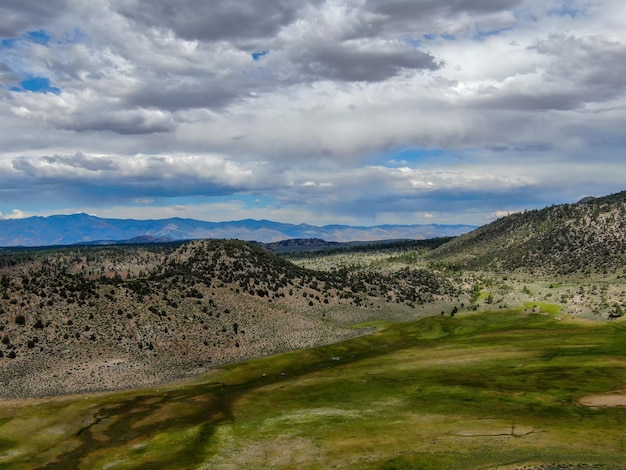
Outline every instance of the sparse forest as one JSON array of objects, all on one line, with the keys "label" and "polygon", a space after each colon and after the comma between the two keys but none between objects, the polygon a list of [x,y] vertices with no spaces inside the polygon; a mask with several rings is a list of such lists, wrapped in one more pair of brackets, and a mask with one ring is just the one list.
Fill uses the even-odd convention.
[{"label": "sparse forest", "polygon": [[[5,249],[0,251],[0,378],[6,398],[16,394],[37,395],[138,386],[150,381],[162,381],[199,373],[228,362],[332,342],[362,334],[368,329],[350,328],[351,324],[387,315],[405,319],[425,314],[417,308],[437,301],[451,301],[463,295],[463,289],[445,275],[409,266],[390,272],[346,269],[314,270],[299,266],[260,247],[245,242],[220,240],[183,243],[117,246],[89,246],[30,249]],[[43,370],[51,370],[49,381],[32,380]]]}]

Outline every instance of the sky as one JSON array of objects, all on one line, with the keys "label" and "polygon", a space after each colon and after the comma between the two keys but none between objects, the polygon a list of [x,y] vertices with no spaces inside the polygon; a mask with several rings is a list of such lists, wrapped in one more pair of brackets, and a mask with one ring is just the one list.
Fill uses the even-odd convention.
[{"label": "sky", "polygon": [[372,225],[387,224],[483,224],[507,214],[626,190],[626,3],[622,0],[161,0],[78,0],[18,1],[0,0],[0,219],[84,212],[102,217],[148,219],[183,217],[214,221],[265,219],[288,223]]}]

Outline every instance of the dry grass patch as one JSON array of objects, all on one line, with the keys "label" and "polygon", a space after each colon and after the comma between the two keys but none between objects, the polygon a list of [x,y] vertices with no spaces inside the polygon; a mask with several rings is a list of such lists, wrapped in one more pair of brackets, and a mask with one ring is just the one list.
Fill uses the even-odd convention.
[{"label": "dry grass patch", "polygon": [[585,406],[597,408],[598,407],[622,407],[626,406],[626,391],[622,391],[618,393],[595,395],[586,396],[579,400],[580,404]]}]

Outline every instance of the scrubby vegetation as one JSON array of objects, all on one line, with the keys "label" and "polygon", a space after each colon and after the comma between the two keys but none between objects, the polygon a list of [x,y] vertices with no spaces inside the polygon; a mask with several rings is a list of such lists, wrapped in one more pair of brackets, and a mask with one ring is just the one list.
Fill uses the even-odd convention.
[{"label": "scrubby vegetation", "polygon": [[626,192],[573,204],[565,204],[511,215],[495,221],[468,234],[461,236],[433,251],[428,257],[432,261],[461,269],[466,269],[503,272],[524,271],[539,274],[605,274],[617,272],[626,275]]},{"label": "scrubby vegetation", "polygon": [[[395,311],[415,310],[414,316],[424,315],[417,307],[426,303],[461,295],[462,291],[444,276],[409,267],[391,274],[347,270],[319,271],[298,266],[260,247],[234,240],[215,240],[160,245],[93,247],[66,247],[39,249],[7,249],[0,252],[0,385],[0,395],[6,397],[109,389],[163,381],[206,371],[218,364],[345,339],[367,331],[346,327],[381,314],[381,305],[392,303],[386,310],[393,316]],[[49,376],[44,382],[35,378],[43,371]],[[351,307],[342,314],[336,313],[341,306]]]}]

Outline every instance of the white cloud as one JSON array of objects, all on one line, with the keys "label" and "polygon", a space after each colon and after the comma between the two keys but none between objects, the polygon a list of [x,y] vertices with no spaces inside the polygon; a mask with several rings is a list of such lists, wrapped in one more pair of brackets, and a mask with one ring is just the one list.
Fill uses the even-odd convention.
[{"label": "white cloud", "polygon": [[21,219],[31,216],[25,212],[18,209],[14,209],[8,214],[4,215],[0,212],[0,219],[8,220],[15,219]]},{"label": "white cloud", "polygon": [[499,210],[487,215],[487,217],[486,218],[491,220],[492,219],[496,219],[508,216],[509,215],[519,212],[520,211],[513,211]]},{"label": "white cloud", "polygon": [[[335,220],[423,220],[426,214],[437,214],[437,221],[474,218],[476,224],[505,207],[515,210],[569,200],[579,194],[618,191],[622,188],[626,87],[626,4],[620,0],[591,1],[525,0],[443,2],[427,0],[294,1],[270,0],[261,6],[235,0],[208,7],[205,1],[183,0],[173,10],[168,2],[158,0],[149,10],[135,0],[115,2],[65,2],[59,9],[27,4],[0,7],[1,15],[12,20],[0,28],[0,75],[0,208],[5,213],[21,206],[27,214],[65,208],[78,199],[103,211],[107,206],[133,211],[162,206],[173,212],[179,198],[260,197],[256,212],[271,216]],[[61,92],[11,91],[29,77],[46,79]],[[45,31],[48,41],[33,41],[28,32]],[[254,61],[253,53],[270,52]],[[41,194],[39,206],[30,196]],[[239,206],[237,214],[251,215]]]}]

